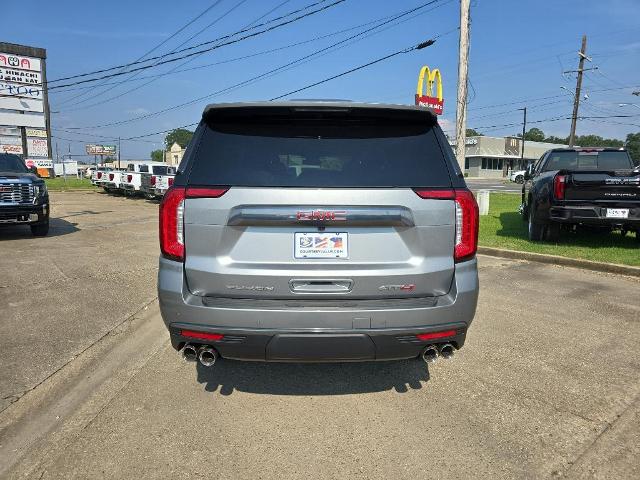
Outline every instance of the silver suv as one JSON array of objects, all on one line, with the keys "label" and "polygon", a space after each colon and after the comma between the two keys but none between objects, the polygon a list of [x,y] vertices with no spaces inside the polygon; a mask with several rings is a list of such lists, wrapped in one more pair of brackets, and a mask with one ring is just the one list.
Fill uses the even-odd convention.
[{"label": "silver suv", "polygon": [[174,179],[160,206],[160,256],[158,282],[160,308],[174,347],[186,358],[210,367],[219,358],[271,361],[359,361],[421,358],[427,361],[450,356],[464,344],[466,333],[475,313],[479,288],[476,262],[478,208],[433,113],[418,107],[358,103],[299,101],[208,105]]}]

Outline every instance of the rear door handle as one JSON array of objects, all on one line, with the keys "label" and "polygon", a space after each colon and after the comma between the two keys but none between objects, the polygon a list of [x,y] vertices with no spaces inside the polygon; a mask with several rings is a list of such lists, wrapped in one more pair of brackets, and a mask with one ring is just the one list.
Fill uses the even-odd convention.
[{"label": "rear door handle", "polygon": [[349,279],[293,279],[289,282],[291,291],[295,293],[347,293],[351,291],[353,283],[353,281]]}]

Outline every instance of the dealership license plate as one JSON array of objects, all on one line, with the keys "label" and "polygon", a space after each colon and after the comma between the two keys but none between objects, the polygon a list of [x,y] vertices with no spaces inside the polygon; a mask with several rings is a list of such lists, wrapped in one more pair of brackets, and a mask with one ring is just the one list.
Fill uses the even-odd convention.
[{"label": "dealership license plate", "polygon": [[348,234],[337,232],[315,232],[311,233],[303,232],[296,232],[294,235],[294,254],[295,258],[348,258]]},{"label": "dealership license plate", "polygon": [[629,213],[629,209],[612,209],[608,208],[606,211],[606,217],[609,218],[620,218],[624,219],[628,218]]}]

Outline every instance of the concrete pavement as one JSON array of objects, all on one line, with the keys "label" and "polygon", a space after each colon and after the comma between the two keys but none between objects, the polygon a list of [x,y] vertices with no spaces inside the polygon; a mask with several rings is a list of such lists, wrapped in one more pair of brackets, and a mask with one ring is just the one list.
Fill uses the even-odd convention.
[{"label": "concrete pavement", "polygon": [[[452,359],[427,366],[417,361],[358,364],[301,365],[248,363],[223,360],[213,370],[182,362],[169,345],[155,302],[143,306],[148,297],[131,300],[129,311],[107,317],[102,329],[113,332],[99,338],[79,333],[73,345],[49,352],[58,368],[55,372],[16,362],[12,368],[22,372],[36,371],[44,380],[0,413],[0,477],[13,478],[438,478],[638,478],[640,474],[640,356],[640,280],[550,265],[480,256],[481,293],[478,313],[464,348]],[[89,209],[103,209],[96,224],[115,224],[113,209],[127,208],[143,227],[125,226],[118,236],[121,246],[138,252],[128,259],[154,283],[155,253],[140,252],[155,242],[155,206],[139,199],[140,209],[129,200],[95,195],[82,199]],[[95,235],[93,250],[98,250],[100,234],[83,233],[91,224],[84,215],[73,235]],[[33,302],[30,312],[36,316],[57,315],[57,311]],[[63,252],[78,245],[62,236],[51,246]],[[49,282],[52,297],[65,290],[64,282]],[[92,315],[90,310],[68,321],[77,326]],[[48,340],[35,334],[30,341],[45,345]],[[112,272],[125,285],[129,275]],[[29,294],[14,290],[19,302]],[[33,239],[25,238],[13,244],[14,248]],[[110,236],[110,228],[102,228],[102,237]],[[111,267],[98,260],[98,269]],[[15,321],[12,330],[25,330]]]}]

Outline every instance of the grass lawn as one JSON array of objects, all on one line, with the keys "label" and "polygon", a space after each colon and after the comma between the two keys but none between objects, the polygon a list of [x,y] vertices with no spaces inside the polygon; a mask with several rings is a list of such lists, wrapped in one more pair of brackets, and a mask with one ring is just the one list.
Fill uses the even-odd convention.
[{"label": "grass lawn", "polygon": [[45,179],[47,187],[50,191],[58,191],[78,189],[97,189],[91,183],[89,179],[83,178],[79,179],[75,177],[68,176],[66,180],[62,177],[53,178],[49,178]]},{"label": "grass lawn", "polygon": [[518,207],[521,202],[520,194],[492,193],[490,200],[490,208],[489,215],[480,217],[479,245],[483,246],[555,255],[610,263],[640,266],[640,244],[635,238],[635,234],[629,233],[625,238],[618,232],[608,234],[589,231],[581,229],[576,232],[562,231],[558,243],[542,242],[530,242],[527,237],[527,226],[518,212]]}]

